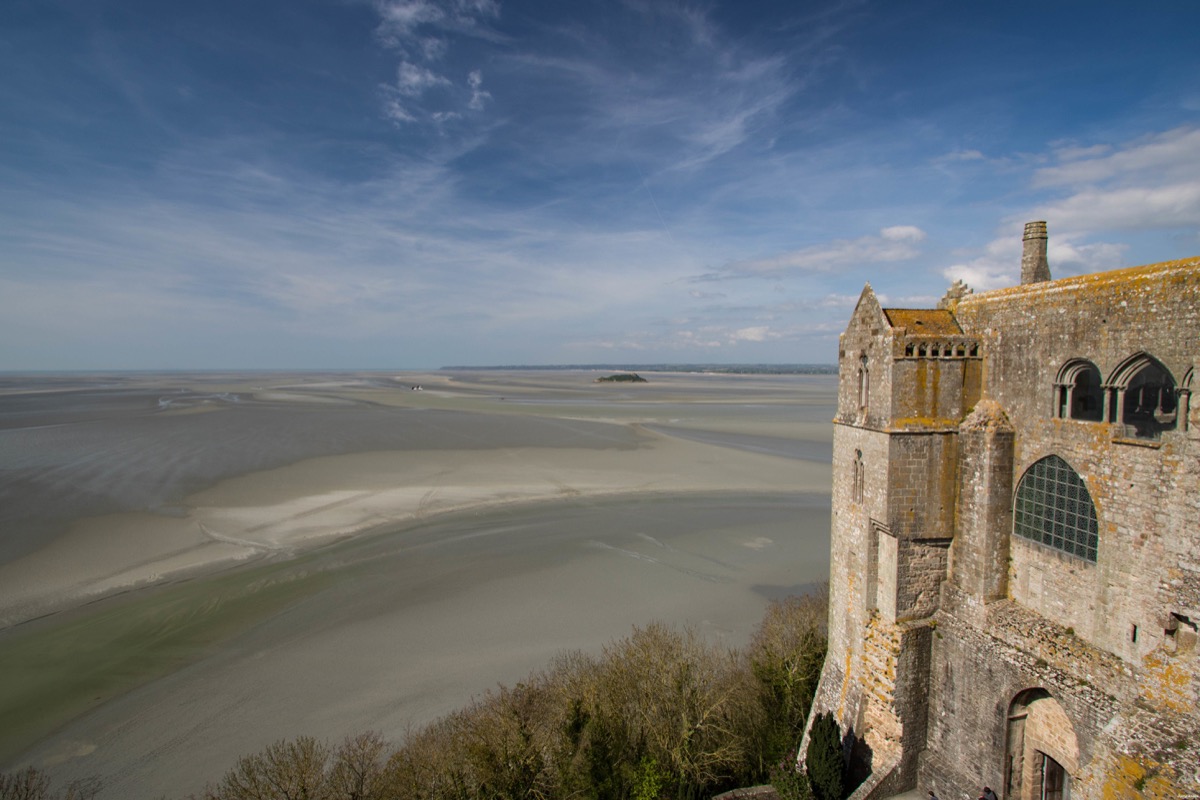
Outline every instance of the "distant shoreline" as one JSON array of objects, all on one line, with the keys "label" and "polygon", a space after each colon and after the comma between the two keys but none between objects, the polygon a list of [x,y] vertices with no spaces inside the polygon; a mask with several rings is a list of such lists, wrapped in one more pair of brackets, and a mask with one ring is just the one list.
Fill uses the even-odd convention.
[{"label": "distant shoreline", "polygon": [[770,374],[820,375],[837,374],[838,364],[649,364],[599,363],[593,364],[470,366],[462,365],[439,367],[443,371],[461,370],[468,371],[597,371],[696,373],[729,374]]},{"label": "distant shoreline", "polygon": [[452,365],[436,367],[386,367],[364,368],[343,367],[323,368],[174,368],[150,369],[90,368],[55,370],[0,370],[0,382],[32,378],[40,380],[94,378],[129,380],[142,380],[163,377],[175,378],[184,377],[219,379],[229,377],[258,376],[276,378],[290,376],[330,375],[391,376],[401,374],[455,371],[631,371],[692,374],[805,375],[819,375],[838,374],[837,364],[670,364],[641,364],[610,362],[589,364],[481,365]]}]

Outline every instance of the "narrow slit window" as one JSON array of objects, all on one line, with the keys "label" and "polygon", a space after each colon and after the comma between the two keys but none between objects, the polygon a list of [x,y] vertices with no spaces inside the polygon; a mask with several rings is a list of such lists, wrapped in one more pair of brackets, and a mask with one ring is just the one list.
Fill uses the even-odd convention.
[{"label": "narrow slit window", "polygon": [[868,359],[865,355],[860,358],[860,364],[858,373],[859,391],[859,406],[860,410],[866,410],[869,404],[870,382],[869,363]]},{"label": "narrow slit window", "polygon": [[856,450],[855,454],[853,482],[853,500],[857,503],[862,503],[864,494],[864,486],[865,480],[864,467],[861,450]]}]

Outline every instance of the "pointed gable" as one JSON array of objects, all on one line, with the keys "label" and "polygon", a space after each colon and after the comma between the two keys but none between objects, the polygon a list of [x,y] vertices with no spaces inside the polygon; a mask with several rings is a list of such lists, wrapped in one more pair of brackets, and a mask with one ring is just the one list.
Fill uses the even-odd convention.
[{"label": "pointed gable", "polygon": [[877,329],[889,324],[870,284],[866,282],[847,327],[847,331],[858,328],[869,330],[873,328]]}]

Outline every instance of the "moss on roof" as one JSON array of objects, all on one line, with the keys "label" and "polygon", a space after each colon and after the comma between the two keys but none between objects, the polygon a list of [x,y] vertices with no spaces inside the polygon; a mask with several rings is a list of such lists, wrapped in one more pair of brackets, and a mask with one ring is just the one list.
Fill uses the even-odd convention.
[{"label": "moss on roof", "polygon": [[910,335],[920,335],[941,336],[962,334],[962,330],[951,313],[944,309],[888,309],[883,310],[889,324],[894,328],[905,328]]},{"label": "moss on roof", "polygon": [[1136,289],[1162,287],[1164,291],[1173,291],[1180,285],[1200,282],[1200,257],[1192,257],[1184,259],[1094,273],[992,290],[963,297],[959,304],[985,306],[990,303],[1003,302],[1009,299],[1018,299],[1024,303],[1029,297],[1059,295],[1066,293],[1084,295],[1106,293],[1116,293]]}]

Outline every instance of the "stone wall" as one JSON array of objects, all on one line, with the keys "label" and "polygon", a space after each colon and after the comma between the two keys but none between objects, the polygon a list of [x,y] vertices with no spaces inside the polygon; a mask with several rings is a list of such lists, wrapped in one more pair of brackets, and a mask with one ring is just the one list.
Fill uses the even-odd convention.
[{"label": "stone wall", "polygon": [[958,357],[901,357],[895,359],[892,370],[892,382],[903,391],[893,391],[890,426],[895,427],[911,428],[956,426],[977,399],[981,378],[981,362],[978,358]]},{"label": "stone wall", "polygon": [[1059,368],[1071,358],[1086,358],[1097,366],[1106,380],[1127,357],[1144,351],[1162,362],[1179,382],[1193,366],[1197,353],[1196,331],[1200,329],[1200,259],[1191,259],[998,290],[967,296],[954,306],[954,315],[964,332],[979,339],[986,362],[983,393],[1000,403],[1013,420],[1050,418],[1054,411],[1053,387]]},{"label": "stone wall", "polygon": [[[1073,798],[1180,797],[1200,791],[1200,403],[1190,402],[1192,377],[1200,356],[1200,258],[949,299],[946,310],[882,310],[868,286],[840,342],[840,389],[834,441],[830,648],[814,711],[829,710],[865,739],[878,770],[863,798],[919,784],[944,797],[974,797],[983,783],[1002,791],[1011,770],[1025,797],[1047,755],[1067,769]],[[1063,458],[1083,480],[1096,508],[1099,529],[1095,561],[1013,535],[1013,497],[1027,469],[1049,454]],[[1126,390],[1142,364],[1161,365],[1178,389],[1179,411],[1144,405],[1161,391]],[[1075,392],[1104,394],[1090,421],[1071,417]],[[1103,387],[1073,382],[1078,358],[1096,365]],[[1142,416],[1137,426],[1124,424],[1125,401]]]}]

